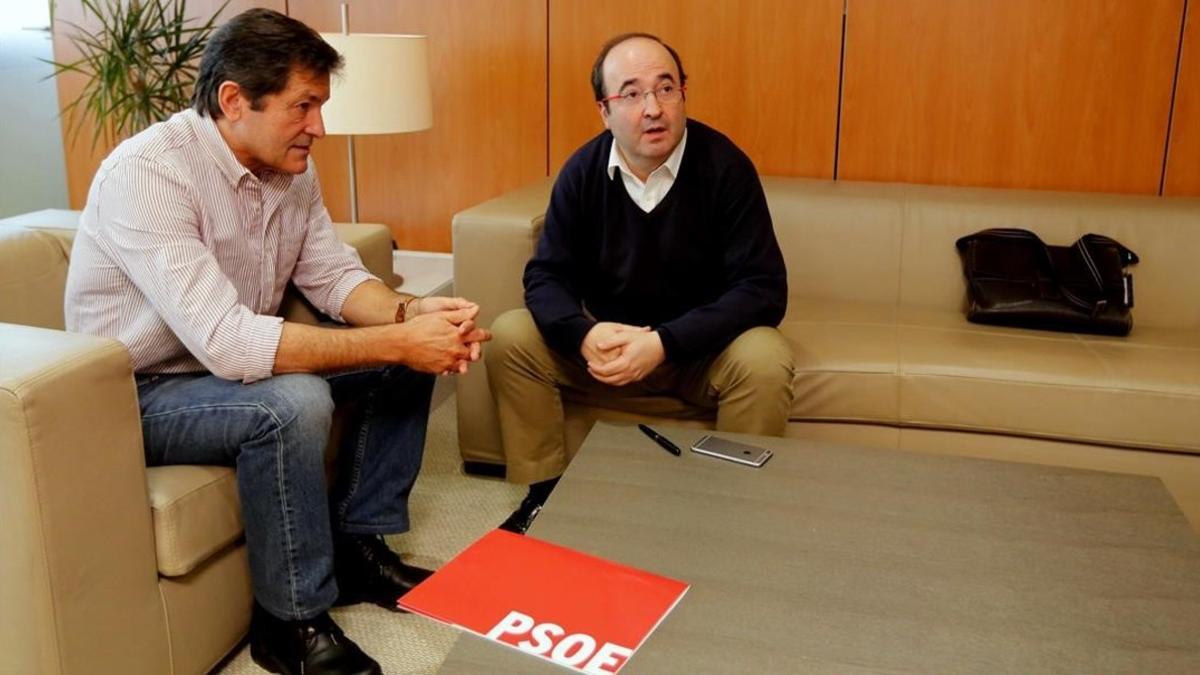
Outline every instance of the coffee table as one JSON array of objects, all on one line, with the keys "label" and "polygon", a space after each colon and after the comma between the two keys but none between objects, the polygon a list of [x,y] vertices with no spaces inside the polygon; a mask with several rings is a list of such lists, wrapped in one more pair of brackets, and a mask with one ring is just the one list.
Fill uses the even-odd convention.
[{"label": "coffee table", "polygon": [[[597,424],[528,534],[692,583],[692,588],[621,673],[955,672],[1200,673],[1200,542],[1158,478],[771,438],[721,434],[774,449],[775,457],[759,470],[705,457],[686,450],[704,431],[665,427],[658,429],[686,449],[680,458],[668,454],[632,427]],[[557,673],[564,669],[470,635],[462,635],[440,673]]]}]

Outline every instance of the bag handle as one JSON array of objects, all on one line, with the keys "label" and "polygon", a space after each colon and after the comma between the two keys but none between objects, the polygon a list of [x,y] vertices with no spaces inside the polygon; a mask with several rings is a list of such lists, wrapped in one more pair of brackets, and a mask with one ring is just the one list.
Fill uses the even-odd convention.
[{"label": "bag handle", "polygon": [[1093,233],[1089,233],[1082,236],[1079,241],[1088,244],[1105,244],[1110,245],[1118,249],[1121,261],[1123,267],[1134,264],[1138,264],[1140,260],[1136,253],[1129,249],[1119,242],[1109,237],[1102,235]]},{"label": "bag handle", "polygon": [[1085,235],[1077,240],[1071,247],[1078,252],[1086,267],[1088,275],[1100,297],[1095,303],[1090,303],[1074,294],[1065,286],[1059,283],[1059,290],[1068,300],[1086,310],[1094,317],[1108,304],[1108,300],[1104,297],[1105,287],[1097,265],[1088,246],[1088,236],[1101,237],[1101,235]]},{"label": "bag handle", "polygon": [[[1107,291],[1103,283],[1091,252],[1091,246],[1098,245],[1107,245],[1117,249],[1122,271],[1127,265],[1139,263],[1139,258],[1134,252],[1110,237],[1093,233],[1088,233],[1079,238],[1072,246],[1079,252],[1085,263],[1094,282],[1102,295]],[[1127,273],[1122,273],[1122,296],[1121,305],[1125,307],[1134,307],[1133,297],[1132,276]]]},{"label": "bag handle", "polygon": [[1051,277],[1057,284],[1058,275],[1051,255],[1047,246],[1035,232],[1018,228],[990,228],[962,237],[956,241],[956,247],[961,251],[965,251],[968,244],[977,239],[987,238],[1010,239],[1027,242],[1034,247],[1040,253],[1040,257]]},{"label": "bag handle", "polygon": [[990,228],[959,238],[956,242],[956,247],[961,251],[965,250],[966,246],[973,240],[986,237],[1007,238],[1034,242],[1044,249],[1045,245],[1037,234],[1028,230],[1016,228]]},{"label": "bag handle", "polygon": [[1027,242],[1034,246],[1040,253],[1042,259],[1052,276],[1057,280],[1053,261],[1046,245],[1035,232],[1018,228],[989,228],[970,235],[963,236],[956,241],[956,247],[960,252],[964,252],[969,244],[978,239],[987,238],[1010,239]]}]

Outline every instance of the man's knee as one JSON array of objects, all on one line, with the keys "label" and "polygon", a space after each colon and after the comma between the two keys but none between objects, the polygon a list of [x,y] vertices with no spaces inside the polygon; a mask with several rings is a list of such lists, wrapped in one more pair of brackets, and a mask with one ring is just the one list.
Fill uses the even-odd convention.
[{"label": "man's knee", "polygon": [[251,386],[262,387],[262,394],[258,402],[259,408],[263,413],[263,424],[273,431],[292,430],[301,435],[313,434],[322,441],[327,437],[333,414],[334,404],[329,385],[324,378],[316,375],[295,373],[280,375],[260,381]]},{"label": "man's knee", "polygon": [[490,369],[502,367],[506,363],[519,356],[542,352],[546,350],[543,338],[530,312],[523,308],[508,311],[501,315],[493,322],[491,329],[493,337],[491,342],[484,351],[485,361]]},{"label": "man's knee", "polygon": [[792,347],[778,330],[768,327],[755,327],[741,334],[726,349],[722,359],[726,364],[728,386],[746,386],[766,391],[775,390],[790,390],[794,372]]},{"label": "man's knee", "polygon": [[382,367],[382,376],[377,386],[378,390],[384,393],[390,399],[394,398],[420,400],[429,398],[436,384],[437,376],[433,374],[414,370],[402,365],[394,365]]}]

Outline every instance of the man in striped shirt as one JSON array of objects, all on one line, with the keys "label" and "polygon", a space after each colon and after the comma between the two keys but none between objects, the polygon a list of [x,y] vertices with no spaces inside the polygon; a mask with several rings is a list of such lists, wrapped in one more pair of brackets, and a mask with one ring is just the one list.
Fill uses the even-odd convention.
[{"label": "man in striped shirt", "polygon": [[[201,61],[192,107],[122,143],[102,164],[92,183],[75,244],[67,283],[66,314],[69,330],[113,337],[127,345],[136,371],[147,464],[219,464],[235,466],[255,597],[250,643],[253,659],[275,673],[378,673],[378,664],[347,639],[326,612],[335,602],[369,601],[394,610],[396,599],[431,572],[402,563],[380,536],[408,530],[407,498],[419,470],[434,374],[466,372],[490,334],[473,323],[479,307],[461,298],[414,298],[398,294],[367,272],[351,248],[336,239],[309,156],[312,142],[324,135],[321,110],[342,57],[307,26],[271,10],[253,9],[234,18],[213,35]],[[353,328],[319,327],[287,322],[275,315],[289,280],[318,309]],[[352,400],[358,411],[339,451],[339,470],[331,491],[326,488],[324,454],[334,404]]]}]

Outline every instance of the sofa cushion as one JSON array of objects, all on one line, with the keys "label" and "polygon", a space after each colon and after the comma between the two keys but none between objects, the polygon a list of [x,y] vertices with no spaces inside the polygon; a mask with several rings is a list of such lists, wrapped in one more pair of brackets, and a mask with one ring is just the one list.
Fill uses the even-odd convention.
[{"label": "sofa cushion", "polygon": [[792,298],[780,330],[793,346],[796,372],[792,419],[895,424],[899,421],[898,360],[894,306],[889,303],[855,303],[839,301],[808,301]]},{"label": "sofa cushion", "polygon": [[789,290],[795,294],[854,302],[895,302],[901,273],[902,237],[904,230],[903,186],[884,184],[866,184],[769,177],[763,177],[763,184],[778,241],[786,263]]},{"label": "sofa cushion", "polygon": [[927,309],[898,309],[893,306],[792,299],[782,330],[796,348],[796,396],[791,419],[798,421],[852,421],[937,429],[979,431],[1111,445],[1200,453],[1200,332],[1146,327],[1123,339],[975,325],[966,322],[961,313]]},{"label": "sofa cushion", "polygon": [[187,574],[241,536],[243,529],[234,471],[230,468],[198,465],[180,465],[148,468],[147,477],[154,526],[158,570],[162,576],[173,577]]},{"label": "sofa cushion", "polygon": [[16,228],[0,228],[0,298],[0,322],[19,324],[60,330],[64,327],[63,308],[63,295],[68,265],[68,251],[63,239],[49,232]]}]

